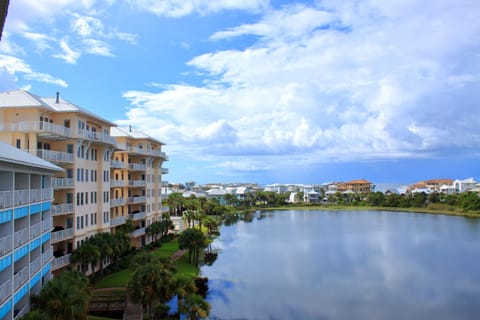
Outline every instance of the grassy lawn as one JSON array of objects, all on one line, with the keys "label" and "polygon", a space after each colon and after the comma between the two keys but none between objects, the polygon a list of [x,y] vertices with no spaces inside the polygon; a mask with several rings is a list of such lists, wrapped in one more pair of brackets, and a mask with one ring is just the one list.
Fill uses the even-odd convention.
[{"label": "grassy lawn", "polygon": [[132,269],[126,269],[106,276],[97,282],[95,286],[97,288],[123,287],[126,287],[130,278],[132,273]]},{"label": "grassy lawn", "polygon": [[[120,287],[126,287],[130,278],[132,273],[132,269],[126,269],[106,276],[97,282],[96,287],[97,289],[101,288]],[[198,269],[192,265],[188,263],[188,253],[176,261],[177,274],[185,274],[193,277],[198,274]],[[178,241],[176,239],[162,245],[163,246],[152,251],[152,255],[159,257],[171,257],[174,253],[178,251]]]}]

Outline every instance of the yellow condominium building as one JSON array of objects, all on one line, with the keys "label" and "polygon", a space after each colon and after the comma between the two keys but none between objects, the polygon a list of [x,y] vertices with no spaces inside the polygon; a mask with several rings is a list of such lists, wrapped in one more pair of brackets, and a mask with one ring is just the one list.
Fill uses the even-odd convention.
[{"label": "yellow condominium building", "polygon": [[[168,159],[161,149],[162,143],[137,131],[121,128],[114,128],[115,124],[73,104],[61,98],[58,93],[54,98],[43,98],[22,90],[0,93],[0,140],[55,164],[65,170],[52,177],[50,186],[54,191],[54,200],[52,204],[53,228],[50,241],[53,245],[52,271],[56,274],[66,268],[70,262],[71,253],[82,244],[85,239],[97,233],[114,231],[119,226],[131,219],[134,230],[131,235],[135,246],[150,242],[145,236],[145,228],[162,213],[160,189],[162,173],[166,173],[166,169],[162,169],[162,162]],[[115,134],[111,136],[111,129]]]},{"label": "yellow condominium building", "polygon": [[111,133],[117,142],[111,165],[112,169],[110,178],[111,194],[110,224],[113,229],[120,224],[124,223],[125,219],[129,220],[132,228],[130,235],[134,247],[139,247],[152,241],[146,234],[146,227],[160,219],[162,212],[168,212],[168,208],[162,207],[161,198],[162,174],[168,173],[167,169],[162,167],[163,162],[168,160],[167,156],[161,149],[163,143],[135,129],[131,127],[116,127],[111,129]]}]

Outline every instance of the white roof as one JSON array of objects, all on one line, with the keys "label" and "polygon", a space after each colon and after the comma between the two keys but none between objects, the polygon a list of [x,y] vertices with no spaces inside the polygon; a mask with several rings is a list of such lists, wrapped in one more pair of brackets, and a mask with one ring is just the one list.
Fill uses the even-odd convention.
[{"label": "white roof", "polygon": [[222,196],[228,194],[226,193],[230,193],[226,190],[222,189],[211,189],[207,191],[207,194],[211,196]]},{"label": "white roof", "polygon": [[13,91],[1,92],[0,95],[0,108],[18,108],[23,107],[32,108],[44,108],[56,112],[78,112],[97,119],[112,126],[116,126],[117,125],[92,113],[59,97],[59,102],[57,103],[55,98],[42,98],[25,90],[11,90]]},{"label": "white roof", "polygon": [[26,166],[31,167],[53,171],[63,171],[63,169],[49,162],[25,152],[5,143],[0,142],[0,161],[3,162],[13,163]]},{"label": "white roof", "polygon": [[41,98],[37,96],[27,92],[23,90],[12,90],[14,91],[0,92],[0,108],[24,107],[40,107],[49,108],[41,99]]},{"label": "white roof", "polygon": [[122,126],[118,127],[115,127],[111,128],[110,133],[111,136],[116,137],[127,137],[135,139],[145,139],[154,141],[157,143],[164,145],[164,143],[156,139],[155,139],[148,135],[132,127]]}]

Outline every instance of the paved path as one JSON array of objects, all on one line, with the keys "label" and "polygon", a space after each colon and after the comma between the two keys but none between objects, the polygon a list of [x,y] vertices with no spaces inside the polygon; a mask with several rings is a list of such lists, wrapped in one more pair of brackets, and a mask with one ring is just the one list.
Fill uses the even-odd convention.
[{"label": "paved path", "polygon": [[143,318],[143,314],[142,305],[138,304],[132,302],[129,296],[127,296],[126,308],[125,308],[123,320],[142,320]]}]

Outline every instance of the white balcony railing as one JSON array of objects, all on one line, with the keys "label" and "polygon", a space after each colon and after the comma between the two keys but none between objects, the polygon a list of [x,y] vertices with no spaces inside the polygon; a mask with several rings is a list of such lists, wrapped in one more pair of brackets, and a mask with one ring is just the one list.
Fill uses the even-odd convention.
[{"label": "white balcony railing", "polygon": [[30,227],[30,234],[31,238],[34,238],[38,236],[42,233],[42,222],[40,222],[35,224]]},{"label": "white balcony railing", "polygon": [[4,302],[7,298],[11,296],[12,292],[12,281],[9,279],[4,282],[4,283],[0,285],[0,304]]},{"label": "white balcony railing", "polygon": [[10,191],[0,191],[0,209],[13,207],[12,206],[13,202],[13,193]]},{"label": "white balcony railing", "polygon": [[129,186],[132,187],[145,187],[146,185],[146,181],[144,180],[133,180],[129,181]]},{"label": "white balcony railing", "polygon": [[146,202],[146,197],[144,196],[136,196],[132,197],[129,197],[128,199],[128,203],[141,203]]},{"label": "white balcony railing", "polygon": [[71,228],[67,229],[53,232],[51,234],[51,243],[62,241],[73,237],[73,228]]},{"label": "white balcony railing", "polygon": [[0,124],[0,131],[5,132],[36,132],[46,134],[59,136],[64,137],[71,138],[73,137],[72,130],[63,126],[57,125],[49,122],[39,121],[21,121],[17,122],[4,123]]},{"label": "white balcony railing", "polygon": [[12,250],[12,238],[11,234],[0,239],[0,256],[2,256]]},{"label": "white balcony railing", "polygon": [[169,185],[168,181],[162,181],[161,184],[162,187],[168,187]]},{"label": "white balcony railing", "polygon": [[53,205],[51,206],[51,210],[52,216],[56,216],[60,215],[69,214],[74,212],[74,208],[73,203],[65,203],[63,204]]},{"label": "white balcony railing", "polygon": [[41,149],[37,149],[35,152],[36,155],[41,158],[48,161],[55,162],[73,163],[74,160],[73,153],[49,150]]},{"label": "white balcony railing", "polygon": [[151,156],[163,158],[164,160],[168,160],[168,155],[167,157],[166,153],[156,149],[148,149],[136,146],[128,146],[125,144],[117,144],[117,148],[130,152],[128,153],[132,153]]},{"label": "white balcony railing", "polygon": [[16,206],[25,204],[29,203],[29,190],[15,190],[14,193],[14,203]]},{"label": "white balcony railing", "polygon": [[125,180],[110,180],[110,187],[125,187],[127,185],[127,181]]},{"label": "white balcony railing", "polygon": [[140,236],[145,235],[145,229],[147,228],[143,227],[141,228],[140,228],[131,233],[130,235],[135,238]]},{"label": "white balcony railing", "polygon": [[161,168],[161,174],[168,174],[169,173],[169,169],[167,168]]},{"label": "white balcony railing", "polygon": [[129,214],[129,219],[133,221],[141,220],[146,218],[146,212],[144,211],[141,212],[133,214]]},{"label": "white balcony railing", "polygon": [[111,199],[110,202],[110,207],[115,207],[125,205],[127,202],[128,201],[124,198],[118,198],[116,199]]},{"label": "white balcony railing", "polygon": [[42,201],[51,200],[53,200],[53,188],[44,188],[46,189],[42,189]]},{"label": "white balcony railing", "polygon": [[73,188],[74,186],[74,180],[71,178],[52,178],[51,181],[51,186],[55,189]]},{"label": "white balcony railing", "polygon": [[95,141],[103,142],[109,144],[115,145],[117,143],[116,142],[115,138],[109,135],[105,134],[101,132],[97,132],[81,129],[77,129],[77,132],[75,136],[77,138],[90,140]]},{"label": "white balcony railing", "polygon": [[110,219],[110,227],[114,227],[125,224],[126,222],[126,217],[124,216],[120,216],[118,217],[117,217]]},{"label": "white balcony railing", "polygon": [[126,163],[125,163],[121,161],[115,160],[111,160],[110,165],[111,168],[120,169],[125,169],[126,167]]},{"label": "white balcony railing", "polygon": [[30,275],[32,275],[38,271],[41,267],[41,258],[40,256],[36,258],[31,262],[30,263]]},{"label": "white balcony railing", "polygon": [[27,228],[24,228],[14,233],[14,247],[16,248],[24,244],[29,241],[29,232]]},{"label": "white balcony railing", "polygon": [[68,266],[70,263],[71,258],[71,254],[66,254],[66,255],[53,259],[51,265],[52,270],[56,270],[63,267]]},{"label": "white balcony railing", "polygon": [[43,220],[42,223],[42,231],[45,232],[51,230],[53,228],[52,221],[51,219],[46,219],[48,220]]},{"label": "white balcony railing", "polygon": [[29,277],[29,273],[28,266],[25,266],[17,272],[14,276],[14,288],[15,290],[19,288],[21,285],[27,281]]},{"label": "white balcony railing", "polygon": [[46,251],[42,253],[42,265],[44,265],[49,261],[50,261],[53,256],[53,249],[54,248],[50,247],[49,248],[45,250]]},{"label": "white balcony railing", "polygon": [[146,170],[146,166],[145,164],[135,163],[129,163],[128,168],[131,170],[140,170],[142,171]]}]

